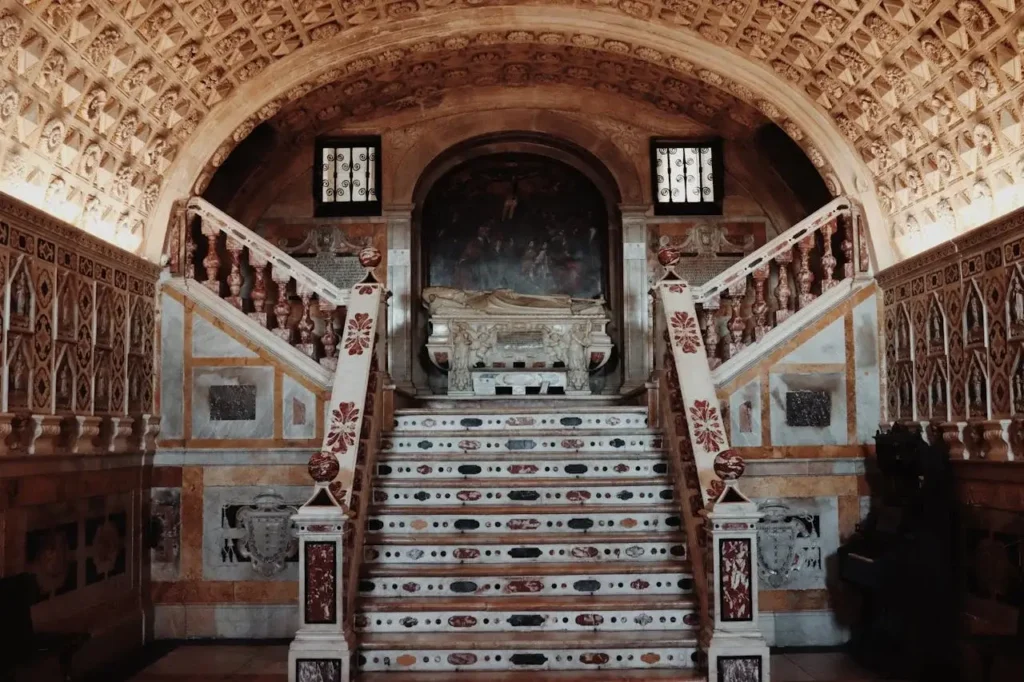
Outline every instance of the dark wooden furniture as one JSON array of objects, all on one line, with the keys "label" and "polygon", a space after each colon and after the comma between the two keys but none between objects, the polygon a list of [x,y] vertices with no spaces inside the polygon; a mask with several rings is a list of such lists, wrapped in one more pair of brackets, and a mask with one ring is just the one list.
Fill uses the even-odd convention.
[{"label": "dark wooden furniture", "polygon": [[[35,682],[68,682],[71,678],[71,667],[73,656],[88,638],[88,634],[35,632],[31,616],[31,607],[38,599],[38,586],[34,575],[26,573],[0,578],[0,636],[0,682],[12,682],[23,679]],[[51,674],[47,676],[45,669],[47,663],[57,662],[59,675]]]},{"label": "dark wooden furniture", "polygon": [[946,447],[927,444],[918,429],[896,425],[887,433],[876,435],[876,472],[869,472],[873,510],[851,539],[839,549],[839,576],[859,595],[862,606],[861,616],[853,628],[852,651],[861,663],[893,678],[941,682],[957,680],[956,649],[959,606],[956,595],[954,563],[955,511],[951,468]]}]

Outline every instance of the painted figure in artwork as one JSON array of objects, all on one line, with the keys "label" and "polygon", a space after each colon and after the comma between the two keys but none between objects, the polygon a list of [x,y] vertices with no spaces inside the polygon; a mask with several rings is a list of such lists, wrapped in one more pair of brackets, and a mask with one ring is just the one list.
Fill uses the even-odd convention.
[{"label": "painted figure in artwork", "polygon": [[607,212],[602,194],[586,176],[567,164],[534,154],[510,153],[479,157],[454,168],[435,183],[424,204],[423,225],[428,262],[428,286],[480,291],[505,290],[526,295],[564,294],[576,298],[599,298],[605,291]]}]

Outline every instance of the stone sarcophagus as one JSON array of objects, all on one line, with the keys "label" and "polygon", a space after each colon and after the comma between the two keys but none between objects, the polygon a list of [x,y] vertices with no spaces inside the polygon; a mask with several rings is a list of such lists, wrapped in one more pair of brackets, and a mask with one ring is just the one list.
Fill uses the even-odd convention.
[{"label": "stone sarcophagus", "polygon": [[427,344],[429,358],[440,369],[448,373],[448,392],[449,396],[551,394],[590,395],[590,373],[599,369],[608,361],[613,345],[606,331],[610,318],[602,299],[575,299],[568,296],[538,296],[518,294],[509,290],[467,291],[445,287],[430,287],[423,291],[423,303],[429,312],[431,329]]}]

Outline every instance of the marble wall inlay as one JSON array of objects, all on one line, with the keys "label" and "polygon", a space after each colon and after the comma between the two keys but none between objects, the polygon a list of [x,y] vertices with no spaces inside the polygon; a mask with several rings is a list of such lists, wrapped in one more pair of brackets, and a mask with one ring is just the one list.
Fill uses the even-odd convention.
[{"label": "marble wall inlay", "polygon": [[215,385],[209,387],[209,405],[211,421],[228,421],[253,420],[256,416],[257,387],[253,385]]},{"label": "marble wall inlay", "polygon": [[809,426],[814,427],[828,427],[831,422],[831,397],[829,393],[824,391],[803,390],[799,391],[790,391],[786,393],[786,426],[799,427]]}]

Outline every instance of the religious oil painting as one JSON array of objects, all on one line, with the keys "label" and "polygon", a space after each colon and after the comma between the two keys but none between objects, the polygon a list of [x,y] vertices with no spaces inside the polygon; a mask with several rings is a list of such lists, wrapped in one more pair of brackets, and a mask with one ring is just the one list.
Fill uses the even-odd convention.
[{"label": "religious oil painting", "polygon": [[541,295],[562,294],[578,298],[596,298],[605,294],[606,268],[607,211],[601,193],[587,177],[567,164],[539,155],[510,153],[484,156],[457,166],[434,185],[425,203],[423,221],[423,243],[428,259],[429,285],[481,291],[507,289],[523,294]]}]

